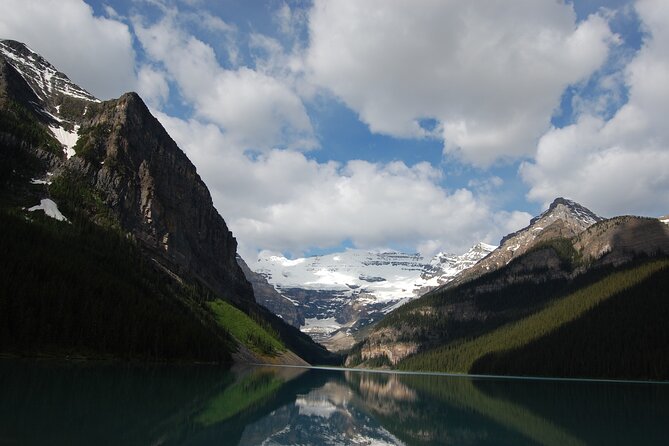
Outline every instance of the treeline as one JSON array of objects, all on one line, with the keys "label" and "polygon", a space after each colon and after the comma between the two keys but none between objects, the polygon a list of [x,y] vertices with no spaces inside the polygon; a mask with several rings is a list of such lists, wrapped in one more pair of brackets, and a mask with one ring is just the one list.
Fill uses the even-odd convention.
[{"label": "treeline", "polygon": [[610,378],[669,380],[669,356],[666,351],[669,344],[669,296],[669,267],[665,266],[640,283],[620,291],[583,315],[536,340],[516,349],[488,354],[478,359],[471,368],[471,373],[483,373],[516,375]]},{"label": "treeline", "polygon": [[424,370],[487,374],[623,378],[660,379],[669,377],[669,362],[665,357],[669,331],[664,319],[669,312],[669,302],[665,298],[664,286],[669,282],[669,260],[654,260],[606,276],[588,285],[583,285],[573,292],[556,300],[541,310],[515,322],[505,325],[481,335],[460,339],[407,358],[399,364],[399,368],[409,370]]},{"label": "treeline", "polygon": [[0,134],[12,135],[18,140],[26,143],[33,147],[38,147],[56,154],[61,154],[62,150],[59,142],[47,130],[45,126],[40,123],[32,112],[17,102],[10,99],[5,99],[0,109]]},{"label": "treeline", "polygon": [[38,212],[27,215],[2,211],[0,215],[0,271],[0,352],[35,355],[73,355],[158,360],[193,360],[229,362],[235,345],[227,333],[217,325],[198,297],[168,278],[142,256],[137,246],[119,233],[82,220],[76,225],[53,220]]}]

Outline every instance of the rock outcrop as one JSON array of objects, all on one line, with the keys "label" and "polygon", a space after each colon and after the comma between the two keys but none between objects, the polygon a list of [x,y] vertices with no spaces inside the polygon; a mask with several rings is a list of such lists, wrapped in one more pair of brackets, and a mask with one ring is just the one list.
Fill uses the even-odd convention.
[{"label": "rock outcrop", "polygon": [[18,177],[12,164],[22,157],[26,172],[13,185],[43,184],[45,194],[58,193],[74,215],[114,230],[136,241],[149,261],[173,280],[190,287],[199,299],[224,299],[234,304],[257,322],[276,333],[286,346],[309,362],[336,363],[340,358],[330,354],[321,346],[256,303],[252,289],[236,259],[237,242],[214,206],[209,192],[194,166],[136,93],[126,93],[117,99],[101,102],[72,82],[40,56],[18,41],[0,41],[0,141],[3,145],[0,154],[0,186],[5,176]]},{"label": "rock outcrop", "polygon": [[541,243],[550,240],[561,238],[571,239],[595,223],[604,220],[586,208],[573,201],[561,197],[555,199],[546,211],[532,219],[529,225],[502,238],[499,247],[493,251],[474,266],[468,269],[443,287],[452,288],[509,264],[512,260],[522,255]]},{"label": "rock outcrop", "polygon": [[621,216],[605,220],[593,225],[573,239],[574,248],[578,251],[583,263],[595,263],[605,265],[619,265],[627,262],[639,256],[655,256],[661,254],[669,254],[669,226],[659,219],[631,216]]},{"label": "rock outcrop", "polygon": [[287,298],[278,293],[274,287],[268,282],[264,276],[251,270],[243,259],[237,255],[237,261],[241,268],[246,278],[252,285],[256,301],[261,305],[280,317],[286,322],[299,329],[305,323],[304,317],[298,310],[297,306]]},{"label": "rock outcrop", "polygon": [[80,121],[79,140],[75,149],[83,155],[72,158],[63,167],[83,173],[88,181],[99,193],[122,227],[139,240],[150,252],[178,275],[191,274],[208,285],[216,292],[231,299],[241,306],[253,301],[253,292],[236,261],[236,240],[213,205],[210,193],[198,174],[195,167],[153,116],[137,94],[128,92],[117,100],[105,102],[91,109]]}]

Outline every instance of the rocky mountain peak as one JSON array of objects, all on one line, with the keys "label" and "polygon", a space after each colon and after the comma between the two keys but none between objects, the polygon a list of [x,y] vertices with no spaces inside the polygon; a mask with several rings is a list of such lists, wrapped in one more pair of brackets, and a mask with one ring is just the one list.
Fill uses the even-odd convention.
[{"label": "rocky mountain peak", "polygon": [[71,81],[65,74],[59,71],[50,63],[23,43],[12,40],[0,40],[0,54],[18,71],[41,101],[50,108],[58,107],[62,96],[66,96],[92,102],[101,102],[91,94]]},{"label": "rocky mountain peak", "polygon": [[[554,200],[546,211],[531,219],[530,224],[523,228],[502,238],[500,242],[500,247],[504,246],[508,242],[512,240],[521,246],[534,239],[543,232],[542,240],[550,236],[552,237],[554,232],[557,232],[556,236],[570,237],[576,235],[593,224],[604,219],[585,207],[571,200],[560,197]],[[544,232],[549,228],[549,232]],[[519,248],[513,248],[514,251]]]},{"label": "rocky mountain peak", "polygon": [[[86,189],[88,194],[96,198],[98,204],[82,210],[95,222],[116,225],[136,239],[153,259],[178,276],[185,275],[196,278],[220,295],[225,296],[242,308],[255,305],[252,289],[235,259],[237,242],[214,207],[210,193],[191,162],[136,93],[126,93],[117,99],[101,102],[71,81],[41,56],[20,42],[4,39],[0,44],[0,60],[8,66],[0,80],[0,96],[10,97],[15,105],[31,112],[36,118],[34,125],[49,131],[62,144],[66,157],[50,158],[49,171],[71,188]],[[3,81],[12,75],[11,82]],[[20,90],[26,94],[15,94]]]},{"label": "rocky mountain peak", "polygon": [[529,225],[502,238],[500,246],[471,268],[446,285],[451,287],[480,276],[486,273],[497,269],[507,264],[515,258],[525,253],[533,247],[542,242],[557,238],[572,238],[603,219],[585,207],[571,200],[559,197],[552,202],[548,209],[532,219]]},{"label": "rocky mountain peak", "polygon": [[604,219],[597,215],[585,207],[576,202],[560,197],[559,197],[554,200],[546,211],[531,220],[530,225],[531,225],[543,219],[561,219],[565,220],[574,219],[579,221],[588,226]]}]

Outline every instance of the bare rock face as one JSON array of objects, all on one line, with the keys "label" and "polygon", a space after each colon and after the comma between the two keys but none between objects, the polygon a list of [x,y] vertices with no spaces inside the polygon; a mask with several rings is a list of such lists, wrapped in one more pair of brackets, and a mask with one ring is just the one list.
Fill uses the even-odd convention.
[{"label": "bare rock face", "polygon": [[396,365],[401,360],[408,356],[417,352],[419,346],[417,343],[405,342],[396,342],[396,343],[374,346],[367,345],[363,347],[362,354],[363,360],[366,360],[381,356],[385,356],[390,360],[391,364]]},{"label": "bare rock face", "polygon": [[500,246],[475,265],[462,273],[445,286],[451,288],[474,279],[488,272],[493,271],[508,264],[514,259],[524,254],[534,247],[543,242],[558,238],[571,239],[595,223],[604,220],[591,211],[577,203],[563,198],[556,198],[546,211],[531,220],[528,226],[516,232],[506,235],[500,242]]},{"label": "bare rock face", "polygon": [[669,226],[660,219],[630,216],[621,216],[599,222],[586,230],[573,239],[574,248],[580,253],[584,262],[590,263],[619,265],[629,261],[638,256],[654,256],[660,254],[669,254]]},{"label": "bare rock face", "polygon": [[298,311],[298,307],[292,302],[280,294],[276,290],[266,279],[263,275],[252,271],[241,257],[237,255],[237,261],[241,268],[247,280],[251,283],[257,303],[258,303],[280,317],[286,322],[299,329],[304,323],[304,316]]},{"label": "bare rock face", "polygon": [[237,242],[214,207],[209,191],[193,165],[146,106],[136,93],[128,93],[115,100],[101,102],[71,81],[40,56],[21,43],[2,39],[0,49],[0,105],[6,104],[5,109],[13,110],[18,107],[31,115],[38,129],[56,144],[65,146],[66,138],[70,137],[73,147],[62,147],[48,160],[49,168],[57,175],[73,175],[89,189],[122,230],[136,239],[152,258],[177,276],[188,275],[200,280],[218,294],[231,300],[243,308],[254,304],[253,291],[236,261]]},{"label": "bare rock face", "polygon": [[236,241],[213,205],[209,192],[193,165],[150,112],[137,93],[128,93],[116,100],[104,102],[97,107],[91,107],[86,115],[82,117],[78,149],[83,155],[72,159],[67,165],[84,172],[123,227],[139,240],[158,259],[177,269],[176,274],[189,272],[208,285],[215,291],[234,300],[239,304],[253,300],[253,292],[236,261]]}]

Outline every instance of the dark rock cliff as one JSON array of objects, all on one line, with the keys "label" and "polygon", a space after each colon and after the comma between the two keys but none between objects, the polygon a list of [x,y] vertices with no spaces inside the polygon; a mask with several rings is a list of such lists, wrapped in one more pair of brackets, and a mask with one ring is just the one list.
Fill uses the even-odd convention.
[{"label": "dark rock cliff", "polygon": [[304,316],[299,310],[297,306],[281,294],[269,283],[265,277],[251,270],[241,257],[237,255],[237,261],[245,275],[246,279],[251,283],[257,303],[263,306],[275,314],[280,316],[287,323],[299,329],[305,323]]},{"label": "dark rock cliff", "polygon": [[[78,132],[77,155],[68,159],[56,148],[56,157],[46,155],[43,149],[38,149],[37,156],[47,161],[47,169],[73,174],[94,190],[101,198],[120,228],[134,237],[157,261],[177,275],[190,275],[202,281],[216,293],[243,307],[254,304],[253,291],[235,260],[237,244],[235,239],[213,205],[209,191],[192,164],[136,93],[128,93],[115,100],[99,102],[89,93],[77,86],[40,56],[17,41],[5,40],[0,42],[0,104],[12,120],[25,122],[26,118],[49,127]],[[59,145],[46,128],[33,125],[30,132],[43,132],[42,138],[31,145],[43,148],[46,139],[53,145]],[[15,122],[6,124],[12,128],[14,135],[0,136],[8,147],[16,139]]]},{"label": "dark rock cliff", "polygon": [[[71,218],[94,223],[136,241],[148,263],[163,274],[164,281],[177,283],[198,299],[190,310],[196,318],[205,305],[201,300],[220,298],[231,302],[262,326],[276,333],[284,344],[302,358],[312,363],[339,363],[341,358],[328,352],[305,335],[256,303],[252,288],[236,260],[237,242],[214,206],[209,192],[193,165],[136,93],[128,93],[115,100],[101,102],[72,82],[40,56],[16,41],[0,40],[0,187],[2,204],[19,210],[46,197],[53,198]],[[303,364],[288,357],[285,361]]]},{"label": "dark rock cliff", "polygon": [[83,155],[70,158],[63,167],[82,173],[90,184],[98,191],[122,228],[132,234],[154,256],[177,274],[191,274],[205,283],[217,293],[243,306],[253,301],[253,291],[235,260],[237,244],[235,239],[213,205],[210,193],[198,174],[195,167],[153,116],[137,94],[127,93],[118,99],[90,106],[80,122],[80,138],[75,150]]}]

